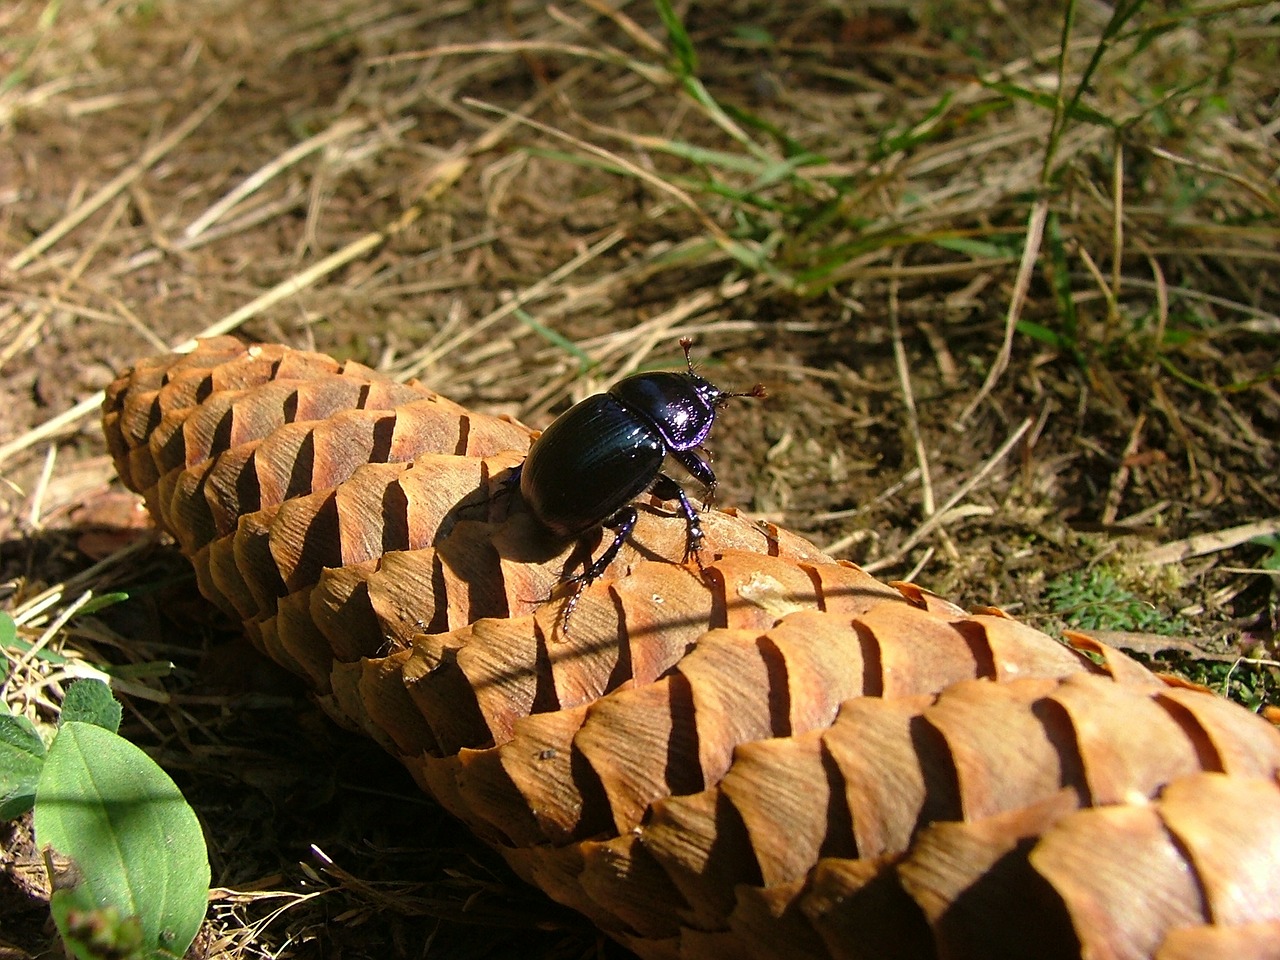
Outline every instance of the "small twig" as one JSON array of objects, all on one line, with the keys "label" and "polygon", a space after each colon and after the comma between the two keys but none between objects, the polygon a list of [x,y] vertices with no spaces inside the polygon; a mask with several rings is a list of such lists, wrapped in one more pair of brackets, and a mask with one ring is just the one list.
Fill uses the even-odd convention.
[{"label": "small twig", "polygon": [[1156,312],[1157,324],[1151,341],[1153,354],[1162,349],[1169,316],[1169,298],[1167,282],[1159,261],[1150,251],[1145,249],[1146,244],[1141,244],[1152,272],[1156,295]]},{"label": "small twig", "polygon": [[175,351],[180,352],[193,350],[197,339],[221,335],[239,327],[245,322],[277,303],[295,295],[345,265],[379,246],[392,234],[395,224],[390,228],[367,233],[302,271],[287,278],[246,304],[207,327],[195,336],[176,346]]},{"label": "small twig", "polygon": [[1128,464],[1129,459],[1136,453],[1145,423],[1145,414],[1141,413],[1136,418],[1118,467],[1112,476],[1101,521],[1105,526],[1115,523],[1121,500],[1131,474],[1131,470]]},{"label": "small twig", "polygon": [[909,583],[914,581],[924,569],[936,552],[936,547],[929,546],[924,552],[920,559],[911,570],[901,579]]},{"label": "small twig", "polygon": [[411,365],[398,373],[399,379],[408,379],[416,375],[478,334],[530,302],[541,298],[559,282],[622,241],[626,235],[623,231],[614,231],[505,303],[482,318],[448,339],[429,347]]},{"label": "small twig", "polygon": [[611,21],[637,44],[657,56],[667,56],[667,51],[663,44],[651,35],[634,20],[618,9],[602,0],[582,0],[583,4]]},{"label": "small twig", "polygon": [[[302,271],[287,278],[253,300],[208,326],[194,336],[173,347],[175,353],[194,349],[197,339],[225,334],[279,302],[293,296],[400,233],[420,217],[424,209],[460,177],[468,164],[468,157],[454,155],[437,164],[422,195],[394,221],[384,228],[367,233]],[[55,435],[99,408],[106,396],[101,389],[71,408],[0,447],[0,464],[43,439]],[[487,137],[478,142],[489,142]]]},{"label": "small twig", "polygon": [[[670,308],[652,317],[637,329],[639,344],[630,349],[627,356],[614,375],[616,379],[635,373],[660,341],[674,339],[671,329],[685,320],[702,314],[728,299],[721,290],[703,290],[679,301]],[[683,335],[692,331],[684,330]]]},{"label": "small twig", "polygon": [[303,158],[335,141],[368,127],[368,121],[361,119],[347,119],[335,123],[327,129],[297,144],[259,168],[188,225],[183,232],[187,240],[193,239],[222,218],[233,208],[280,173]]},{"label": "small twig", "polygon": [[[368,233],[295,275],[290,276],[248,303],[210,325],[194,336],[173,347],[174,352],[188,352],[195,348],[197,339],[225,334],[277,303],[295,295],[341,267],[375,248],[400,229],[408,214],[414,212],[412,208],[388,228]],[[0,465],[17,453],[48,437],[56,435],[100,407],[105,399],[105,391],[100,390],[82,400],[74,407],[50,419],[0,447]]]},{"label": "small twig", "polygon": [[[75,285],[116,227],[129,205],[129,197],[122,196],[117,198],[114,208],[103,219],[93,238],[81,251],[75,262],[64,272],[49,298],[56,301],[67,294]],[[24,326],[20,334],[12,339],[0,352],[0,368],[4,367],[16,355],[38,339],[37,334],[49,317],[50,309],[77,309],[73,306],[63,307],[45,303]]]},{"label": "small twig", "polygon": [[[1252,319],[1238,324],[1222,323],[1208,333],[1209,337],[1228,335],[1240,329],[1248,329],[1254,332],[1270,334],[1280,332],[1280,314],[1264,310],[1250,304],[1232,300],[1189,287],[1164,284],[1126,274],[1121,280],[1125,287],[1159,291],[1163,284],[1166,296],[1173,295],[1184,301],[1198,302],[1239,313]],[[1160,251],[1156,248],[1143,249],[1153,255]],[[1191,253],[1184,248],[1183,253]],[[1250,323],[1254,326],[1244,326]]]},{"label": "small twig", "polygon": [[[80,594],[77,598],[64,608],[59,613],[35,642],[14,661],[6,679],[17,676],[40,652],[93,596],[93,591],[89,589]],[[5,683],[0,683],[0,692],[4,690]]]},{"label": "small twig", "polygon": [[[880,504],[894,497],[900,492],[918,479],[919,467],[913,467],[897,480],[871,500],[856,507],[814,514],[810,518],[817,523],[823,523],[855,517]],[[824,547],[824,552],[835,553],[852,543],[854,538],[845,537]],[[759,364],[755,369],[760,369]]]},{"label": "small twig", "polygon": [[1033,424],[1033,418],[1025,418],[995,453],[945,502],[933,516],[926,519],[903,543],[894,554],[865,565],[865,569],[871,573],[893,565],[942,522],[946,519],[950,510],[973,490],[1006,456]]},{"label": "small twig", "polygon": [[32,530],[39,530],[41,526],[41,516],[44,500],[52,475],[57,456],[57,444],[51,444],[48,448],[42,470],[32,497],[28,521]]},{"label": "small twig", "polygon": [[957,419],[957,425],[963,427],[977,408],[988,396],[1008,366],[1016,327],[1026,300],[1033,271],[1039,255],[1049,208],[1048,196],[1041,196],[1033,206],[1028,221],[1027,235],[1005,322],[1004,338],[1000,349],[979,392]]},{"label": "small twig", "polygon": [[637,61],[612,47],[598,48],[555,41],[525,40],[497,40],[480,42],[445,44],[419,51],[411,51],[370,58],[367,63],[374,66],[399,64],[448,56],[459,56],[479,53],[508,54],[547,53],[576,57],[587,61],[622,67],[631,70],[653,84],[669,83],[675,78],[665,69]]},{"label": "small twig", "polygon": [[[494,148],[523,118],[521,114],[535,109],[558,89],[557,85],[570,82],[578,75],[570,70],[551,88],[541,91],[522,105],[519,112],[511,113],[467,146],[456,149],[438,163],[427,176],[427,184],[416,200],[388,225],[360,237],[301,272],[285,279],[263,294],[173,348],[177,352],[194,350],[197,338],[213,337],[229,332],[280,301],[292,296],[401,233],[418,220],[429,206],[462,176],[474,156]],[[16,454],[72,425],[99,408],[106,396],[101,389],[71,408],[0,447],[0,465]],[[235,85],[229,82],[220,97],[213,98],[178,131],[144,155],[144,160],[170,140],[177,142],[176,134],[191,126],[196,118],[203,119]]]},{"label": "small twig", "polygon": [[[722,249],[734,256],[743,249],[743,245],[732,239],[688,193],[659,176],[614,152],[583,140],[555,127],[527,117],[517,117],[518,121],[534,129],[570,144],[585,153],[611,164],[640,181],[669,196],[696,216]],[[516,116],[509,111],[490,103],[472,98],[464,98],[463,102],[469,106],[508,117]]]},{"label": "small twig", "polygon": [[1134,559],[1141,564],[1161,565],[1183,561],[1195,557],[1230,549],[1257,537],[1280,534],[1280,517],[1241,525],[1209,533],[1204,533],[1168,543],[1137,555]]},{"label": "small twig", "polygon": [[0,465],[4,464],[13,455],[24,450],[49,437],[57,435],[100,407],[105,397],[105,392],[100,390],[83,400],[74,407],[29,430],[13,440],[0,446]]},{"label": "small twig", "polygon": [[61,218],[56,223],[7,261],[6,270],[16,272],[52,246],[123,190],[138,177],[168,153],[195,130],[213,113],[240,82],[240,77],[233,77],[222,85],[219,89],[172,131],[143,153],[138,159],[92,195]]},{"label": "small twig", "polygon": [[1114,143],[1114,159],[1112,173],[1112,256],[1110,294],[1108,301],[1108,312],[1105,328],[1104,342],[1109,342],[1119,318],[1119,301],[1121,294],[1121,286],[1124,238],[1124,147],[1121,135],[1117,132]]},{"label": "small twig", "polygon": [[956,361],[945,339],[934,324],[926,320],[918,320],[916,325],[925,337],[934,355],[936,365],[943,385],[949,388],[954,388],[959,384],[960,378]]},{"label": "small twig", "polygon": [[143,537],[135,540],[64,581],[49,587],[25,601],[10,613],[16,624],[21,625],[30,623],[34,625],[44,612],[58,603],[65,594],[93,583],[101,574],[122,564],[134,555],[150,547],[150,538]]},{"label": "small twig", "polygon": [[[899,282],[896,274],[890,281],[888,296],[888,310],[894,355],[907,416],[907,426],[911,433],[917,462],[920,468],[922,507],[923,516],[930,517],[936,512],[927,453],[921,433],[907,359],[899,322]],[[894,256],[899,266],[902,255],[900,251]]]},{"label": "small twig", "polygon": [[1252,194],[1274,211],[1280,211],[1280,202],[1273,193],[1238,174],[1224,168],[1187,158],[1160,147],[1153,146],[1148,148],[1152,154],[1176,165],[1183,166],[1207,176],[1226,179]]}]

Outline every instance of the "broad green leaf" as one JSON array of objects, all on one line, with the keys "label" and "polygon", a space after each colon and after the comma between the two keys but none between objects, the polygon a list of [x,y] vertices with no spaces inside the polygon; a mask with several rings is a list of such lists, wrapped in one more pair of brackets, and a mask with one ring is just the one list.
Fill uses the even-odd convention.
[{"label": "broad green leaf", "polygon": [[68,687],[62,706],[61,723],[75,721],[93,724],[113,732],[118,731],[122,716],[122,707],[114,698],[107,684],[98,679],[81,679]]},{"label": "broad green leaf", "polygon": [[50,911],[56,926],[70,954],[78,960],[140,960],[146,956],[143,947],[143,930],[137,916],[123,917],[115,907],[97,908],[82,886],[55,890],[50,899]]},{"label": "broad green leaf", "polygon": [[29,719],[3,712],[0,716],[0,821],[13,819],[30,809],[34,801],[38,782],[46,753],[45,745]]},{"label": "broad green leaf", "polygon": [[197,819],[171,779],[141,750],[113,733],[90,723],[65,721],[49,749],[36,794],[34,821],[37,844],[75,862],[79,881],[97,908],[115,907],[121,917],[138,917],[143,933],[143,955],[150,957],[181,956],[194,938],[205,915],[209,877],[208,855]]}]

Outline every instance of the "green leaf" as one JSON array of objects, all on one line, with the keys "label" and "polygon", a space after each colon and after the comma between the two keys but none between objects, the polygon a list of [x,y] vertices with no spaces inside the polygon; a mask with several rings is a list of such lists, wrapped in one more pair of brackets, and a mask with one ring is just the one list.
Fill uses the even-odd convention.
[{"label": "green leaf", "polygon": [[1280,536],[1274,535],[1263,535],[1251,539],[1248,543],[1260,546],[1270,551],[1269,555],[1264,556],[1256,565],[1261,569],[1280,572]]},{"label": "green leaf", "polygon": [[0,822],[16,818],[32,807],[47,748],[35,728],[27,718],[6,713],[0,714]]},{"label": "green leaf", "polygon": [[1044,237],[1050,258],[1049,279],[1058,302],[1059,310],[1063,325],[1063,341],[1074,350],[1078,345],[1078,316],[1076,311],[1070,277],[1070,272],[1065,241],[1057,211],[1051,211],[1047,220]]},{"label": "green leaf", "polygon": [[[16,646],[17,630],[16,624],[10,615],[4,612],[0,612],[0,651]],[[9,677],[10,665],[8,656],[0,656],[0,684],[5,683]],[[0,701],[0,709],[4,709],[4,704]]]},{"label": "green leaf", "polygon": [[1022,319],[1017,322],[1016,327],[1017,332],[1056,349],[1071,350],[1074,345],[1060,333],[1034,321]]},{"label": "green leaf", "polygon": [[947,110],[953,98],[952,92],[947,92],[932,106],[921,120],[905,131],[891,136],[882,136],[881,140],[869,154],[873,162],[900,153],[905,153],[920,144],[936,139],[942,131],[940,125],[935,123]]},{"label": "green leaf", "polygon": [[56,857],[69,858],[76,866],[74,886],[85,889],[95,908],[115,908],[123,918],[137,917],[142,929],[143,956],[180,958],[196,935],[206,911],[209,870],[207,852],[198,821],[172,780],[144,752],[105,728],[70,720],[62,725],[48,752],[36,794],[34,821],[36,839],[41,848],[51,847]]},{"label": "green leaf", "polygon": [[129,599],[130,594],[123,590],[95,595],[77,609],[76,616],[81,617],[101,610],[125,601]]},{"label": "green leaf", "polygon": [[113,732],[118,731],[122,716],[122,707],[114,698],[107,684],[98,679],[84,679],[72,683],[68,688],[62,705],[61,722],[75,721],[93,724]]},{"label": "green leaf", "polygon": [[[0,649],[16,650],[21,655],[28,653],[32,648],[32,643],[19,637],[16,623],[9,614],[0,611]],[[35,655],[39,658],[51,662],[63,663],[67,662],[66,658],[41,648]],[[0,661],[0,681],[7,678],[9,670],[8,658]]]},{"label": "green leaf", "polygon": [[982,259],[1012,259],[1017,257],[1018,251],[991,241],[966,237],[941,237],[934,241],[940,248]]},{"label": "green leaf", "polygon": [[59,932],[71,955],[78,960],[140,960],[147,955],[143,952],[143,932],[138,916],[124,917],[117,908],[110,906],[102,908],[95,906],[83,887],[55,890],[50,899],[50,911]]},{"label": "green leaf", "polygon": [[[1005,82],[989,82],[981,81],[983,86],[1012,99],[1023,100],[1050,111],[1056,108],[1058,101],[1055,95]],[[1115,128],[1116,124],[1114,120],[1101,112],[1077,101],[1073,101],[1064,108],[1065,116],[1069,119],[1076,120],[1111,129]]]},{"label": "green leaf", "polygon": [[724,107],[725,113],[740,124],[766,133],[782,147],[785,155],[789,158],[802,155],[813,158],[813,163],[821,163],[825,161],[823,157],[813,154],[799,141],[791,137],[775,124],[746,109],[727,103]]},{"label": "green leaf", "polygon": [[1179,618],[1167,618],[1153,606],[1120,585],[1113,571],[1099,567],[1083,571],[1070,571],[1046,585],[1044,597],[1069,625],[1086,630],[1123,630],[1175,635],[1186,630],[1186,623]]},{"label": "green leaf", "polygon": [[776,42],[766,27],[754,24],[748,24],[733,27],[732,32],[735,37],[742,40],[763,45],[772,45]]},{"label": "green leaf", "polygon": [[590,356],[580,347],[576,343],[543,324],[530,314],[518,307],[513,313],[519,320],[550,343],[558,347],[577,358],[579,362],[579,372],[584,373],[591,368],[593,362]]}]

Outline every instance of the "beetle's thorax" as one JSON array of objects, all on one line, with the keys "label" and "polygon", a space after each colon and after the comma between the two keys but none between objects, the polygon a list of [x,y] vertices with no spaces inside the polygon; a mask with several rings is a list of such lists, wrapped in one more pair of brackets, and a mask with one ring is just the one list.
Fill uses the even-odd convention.
[{"label": "beetle's thorax", "polygon": [[609,394],[658,433],[669,450],[681,451],[697,447],[707,436],[714,422],[716,408],[724,393],[697,374],[661,372],[636,375],[622,380],[609,390]]}]

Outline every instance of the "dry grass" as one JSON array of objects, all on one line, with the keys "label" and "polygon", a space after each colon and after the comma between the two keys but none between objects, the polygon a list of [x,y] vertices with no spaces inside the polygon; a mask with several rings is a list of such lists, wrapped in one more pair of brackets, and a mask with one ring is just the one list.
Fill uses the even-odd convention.
[{"label": "dry grass", "polygon": [[[585,956],[604,949],[587,926],[518,886],[487,851],[460,836],[390,763],[325,724],[297,687],[238,647],[171,553],[131,534],[138,517],[114,493],[92,410],[115,369],[210,330],[312,346],[418,377],[460,401],[543,424],[566,403],[642,366],[672,363],[688,334],[725,385],[765,380],[774,400],[731,409],[716,433],[724,500],[779,520],[887,576],[917,579],[964,602],[995,604],[1052,624],[1044,588],[1071,571],[1098,569],[1195,636],[1175,665],[1253,702],[1274,691],[1280,447],[1280,182],[1280,27],[1274,2],[1169,8],[1075,4],[1072,30],[1034,4],[684,4],[687,49],[647,1],[250,4],[247,0],[13,2],[0,11],[0,510],[4,608],[22,625],[3,690],[6,703],[42,723],[52,722],[69,678],[106,673],[127,702],[126,729],[175,775],[206,823],[218,886],[202,946],[209,956]],[[1,951],[30,956],[45,936],[18,825],[0,862]],[[95,599],[124,591],[129,600],[94,612]]]}]

